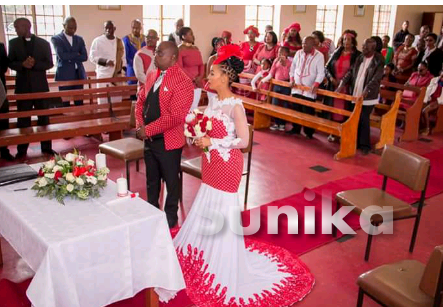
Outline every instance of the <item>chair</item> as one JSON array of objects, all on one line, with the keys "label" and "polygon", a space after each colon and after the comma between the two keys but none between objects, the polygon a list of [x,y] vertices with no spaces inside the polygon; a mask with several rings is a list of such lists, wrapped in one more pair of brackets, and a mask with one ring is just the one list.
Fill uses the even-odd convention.
[{"label": "chair", "polygon": [[[409,249],[410,253],[413,252],[426,192],[430,169],[430,161],[418,155],[392,145],[386,145],[383,152],[378,169],[378,173],[384,175],[382,189],[372,188],[344,191],[340,192],[336,194],[336,212],[342,204],[342,206],[355,206],[354,213],[361,214],[364,209],[370,206],[393,206],[393,220],[398,220],[411,218],[415,218],[415,223]],[[388,178],[398,181],[413,191],[422,191],[417,210],[414,212],[410,205],[392,196],[386,192],[386,187]],[[371,222],[365,254],[365,261],[368,261],[369,257],[374,228],[380,225],[383,221],[381,215],[385,212],[379,211],[374,211],[370,222]],[[333,236],[336,237],[337,233],[337,229],[333,225]]]},{"label": "chair", "polygon": [[[202,178],[201,167],[201,157],[197,157],[195,158],[181,161],[180,184],[181,189],[180,196],[180,204],[183,209],[183,173],[186,173],[192,176],[200,179]],[[248,154],[246,164],[243,171],[242,176],[246,176],[246,183],[244,205],[244,209],[247,210],[247,202],[249,186],[250,174],[251,162],[252,154],[253,136],[254,132],[252,126],[248,124],[249,132],[249,143],[247,147],[241,150],[242,152]]]},{"label": "chair", "polygon": [[[144,158],[144,141],[131,137],[129,137],[100,144],[99,147],[99,152],[108,155],[117,159],[125,161],[126,175],[127,180],[128,184],[128,188],[130,189],[130,170],[129,163],[136,160],[136,171],[139,172],[139,160]],[[130,124],[130,128],[136,128],[135,111],[135,104],[133,103],[131,107]]]},{"label": "chair", "polygon": [[405,260],[395,263],[380,266],[359,276],[357,283],[359,290],[357,307],[363,307],[364,294],[368,296],[378,303],[383,306],[408,307],[441,307],[443,286],[443,245],[435,247],[426,265],[416,260]]}]

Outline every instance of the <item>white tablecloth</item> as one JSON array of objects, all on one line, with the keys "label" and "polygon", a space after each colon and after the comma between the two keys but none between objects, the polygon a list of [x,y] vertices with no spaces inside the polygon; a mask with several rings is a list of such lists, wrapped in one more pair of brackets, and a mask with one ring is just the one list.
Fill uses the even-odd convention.
[{"label": "white tablecloth", "polygon": [[108,200],[116,199],[116,184],[108,179],[108,185],[101,193],[101,198],[84,201],[75,201],[67,199],[64,207],[55,200],[35,197],[35,191],[29,189],[24,191],[12,191],[15,189],[32,186],[33,180],[0,188],[0,233],[13,247],[34,271],[35,275],[27,291],[27,296],[35,307],[90,307],[104,306],[123,299],[131,297],[144,288],[156,287],[172,290],[182,290],[185,285],[180,267],[168,228],[165,214],[140,198],[134,198],[118,204],[107,204]]}]

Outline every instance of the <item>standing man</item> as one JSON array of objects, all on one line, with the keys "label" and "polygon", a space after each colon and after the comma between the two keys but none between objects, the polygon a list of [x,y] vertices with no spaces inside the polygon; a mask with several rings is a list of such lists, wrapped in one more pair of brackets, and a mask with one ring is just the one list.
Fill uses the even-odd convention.
[{"label": "standing man", "polygon": [[134,61],[134,69],[135,75],[138,79],[139,89],[146,83],[146,77],[151,71],[155,69],[154,59],[154,55],[156,47],[158,40],[158,35],[156,31],[150,28],[146,37],[146,46],[142,48],[135,54]]},{"label": "standing man", "polygon": [[378,102],[381,81],[383,76],[384,64],[384,58],[380,53],[376,52],[376,47],[377,43],[374,39],[370,38],[364,41],[362,49],[362,54],[358,56],[353,66],[344,77],[336,91],[339,92],[346,84],[350,83],[350,95],[358,97],[363,95],[363,104],[360,117],[358,129],[358,137],[357,141],[358,149],[362,150],[363,154],[367,155],[371,149],[370,138],[370,115],[375,106]]},{"label": "standing man", "polygon": [[402,25],[402,29],[398,32],[396,33],[394,37],[393,42],[394,51],[396,51],[398,47],[400,47],[404,42],[406,37],[409,33],[408,29],[409,25],[409,21],[405,20]]},{"label": "standing man", "polygon": [[[125,47],[126,61],[127,65],[126,76],[131,77],[135,76],[133,65],[134,56],[142,47],[146,46],[145,37],[141,32],[142,26],[140,20],[134,19],[131,24],[132,33],[122,38]],[[132,80],[127,82],[129,84],[136,84],[138,81]]]},{"label": "standing man", "polygon": [[191,80],[177,64],[178,54],[178,49],[174,42],[161,42],[155,54],[155,64],[158,69],[149,73],[144,87],[139,95],[136,107],[137,133],[140,138],[145,139],[145,159],[147,178],[147,186],[148,202],[159,209],[159,199],[161,179],[165,180],[167,191],[168,191],[164,210],[166,212],[169,228],[175,227],[178,220],[178,203],[180,190],[179,177],[182,148],[185,144],[184,129],[185,118],[191,106],[193,99],[194,87]]},{"label": "standing man", "polygon": [[181,29],[184,25],[183,19],[179,18],[175,23],[176,31],[169,34],[168,40],[172,42],[175,42],[176,46],[179,46],[182,42],[179,33]]},{"label": "standing man", "polygon": [[[307,100],[315,103],[316,92],[320,84],[323,80],[325,76],[325,66],[323,54],[314,48],[315,40],[313,36],[308,36],[303,39],[302,45],[302,49],[298,51],[295,55],[289,72],[291,87],[295,85],[301,85],[310,87],[312,90],[305,91],[294,88],[292,88],[292,96],[298,98]],[[314,108],[298,104],[292,104],[294,109],[301,112],[313,115],[316,113]],[[313,128],[304,127],[304,132],[307,138],[312,139],[315,131]],[[296,124],[293,124],[293,129],[287,133],[295,134],[299,134],[301,129],[300,125]]]},{"label": "standing man", "polygon": [[426,37],[430,32],[430,27],[427,25],[423,25],[420,29],[420,33],[419,35],[415,35],[413,45],[412,43],[412,47],[416,47],[419,40],[421,39],[425,39]]},{"label": "standing man", "polygon": [[[9,62],[4,44],[0,42],[0,76],[1,82],[0,87],[3,95],[0,96],[0,114],[9,113],[9,103],[6,97],[6,83],[5,74],[8,68],[8,64]],[[10,153],[8,148],[6,146],[0,148],[0,158],[5,160],[12,161],[14,158]],[[5,130],[9,128],[9,119],[0,119],[0,130]]]},{"label": "standing man", "polygon": [[[8,56],[9,60],[9,67],[16,72],[15,94],[43,92],[48,92],[49,89],[45,71],[53,67],[53,63],[50,44],[45,40],[36,36],[31,33],[31,22],[26,18],[19,18],[14,21],[14,26],[18,37],[10,40]],[[29,111],[33,109],[49,109],[49,100],[39,99],[41,100],[23,100],[17,102],[17,111]],[[29,144],[21,144],[17,146],[17,153],[16,158],[20,159],[26,157]],[[17,128],[31,127],[31,117],[25,117],[17,119]],[[41,148],[42,153],[53,154],[51,141],[41,141]],[[38,116],[38,125],[49,125],[49,116]]]},{"label": "standing man", "polygon": [[[125,49],[121,40],[114,35],[116,28],[111,20],[104,23],[104,34],[94,39],[90,49],[90,56],[89,58],[92,63],[96,64],[96,69],[97,79],[104,78],[112,78],[120,76],[123,76],[123,70],[126,70],[126,64]],[[97,87],[115,86],[115,83],[97,83]],[[120,102],[123,97],[111,97],[111,102]],[[107,98],[98,98],[98,104],[107,103]]]},{"label": "standing man", "polygon": [[[55,49],[57,57],[56,60],[56,64],[57,68],[55,76],[55,81],[59,81],[82,80],[86,79],[86,73],[83,64],[88,58],[83,38],[75,34],[77,27],[76,21],[74,17],[67,17],[64,21],[63,25],[64,29],[60,34],[55,35],[50,39]],[[59,87],[60,91],[66,90],[83,89],[83,85],[76,85],[74,86],[65,86]],[[83,100],[76,100],[74,105],[83,105]],[[66,107],[70,105],[69,100],[62,103]]]}]

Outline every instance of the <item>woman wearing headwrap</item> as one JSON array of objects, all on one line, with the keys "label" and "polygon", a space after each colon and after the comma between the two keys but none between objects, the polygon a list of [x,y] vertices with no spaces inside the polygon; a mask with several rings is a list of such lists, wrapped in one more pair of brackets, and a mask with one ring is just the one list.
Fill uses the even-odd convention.
[{"label": "woman wearing headwrap", "polygon": [[[254,62],[253,58],[259,47],[263,45],[261,42],[257,42],[256,39],[260,35],[258,30],[259,29],[251,25],[242,32],[246,35],[248,35],[248,40],[240,44],[240,49],[243,55],[244,68],[243,72],[253,74],[256,72],[257,66]],[[235,89],[235,93],[249,97],[250,97],[251,92],[240,89]],[[251,79],[240,78],[239,82],[243,84],[249,84]]]},{"label": "woman wearing headwrap", "polygon": [[221,35],[221,39],[222,37],[225,41],[226,45],[232,43],[232,33],[228,31],[223,31]]},{"label": "woman wearing headwrap", "polygon": [[294,57],[296,52],[302,48],[302,41],[299,32],[301,31],[301,27],[299,23],[294,23],[289,26],[289,27],[285,28],[284,32],[286,37],[286,40],[284,41],[283,46],[287,46],[290,50],[290,57]]},{"label": "woman wearing headwrap", "polygon": [[[195,140],[195,145],[202,149],[208,149],[201,154],[202,164],[202,183],[189,213],[181,228],[172,230],[174,247],[177,251],[185,282],[187,295],[196,307],[220,307],[224,306],[261,307],[276,307],[291,306],[305,297],[311,290],[314,284],[314,278],[305,264],[294,255],[282,248],[271,244],[244,237],[242,228],[234,228],[241,219],[241,208],[238,192],[243,170],[243,156],[241,149],[246,148],[250,142],[248,126],[242,99],[236,98],[229,85],[236,80],[244,67],[239,46],[230,44],[220,48],[218,57],[212,66],[209,81],[210,88],[218,93],[212,98],[204,112],[213,125],[207,136]],[[174,291],[155,288],[161,302],[167,301],[176,295]],[[230,223],[231,229],[226,225],[222,223]]]}]

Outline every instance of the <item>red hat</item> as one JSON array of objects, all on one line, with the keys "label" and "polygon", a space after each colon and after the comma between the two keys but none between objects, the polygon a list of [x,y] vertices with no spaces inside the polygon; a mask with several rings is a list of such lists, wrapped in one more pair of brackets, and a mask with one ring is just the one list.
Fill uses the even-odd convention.
[{"label": "red hat", "polygon": [[218,64],[233,56],[237,57],[241,59],[243,55],[239,45],[233,44],[228,44],[230,45],[226,45],[219,48],[217,54],[217,59],[212,63],[214,64]]},{"label": "red hat", "polygon": [[296,29],[298,33],[299,32],[301,31],[301,27],[299,23],[294,23],[292,24],[284,30],[284,31],[286,35],[291,29]]},{"label": "red hat", "polygon": [[244,34],[248,34],[248,33],[251,29],[255,34],[257,36],[261,35],[259,33],[259,32],[258,28],[253,26],[254,25],[251,25],[243,31]]},{"label": "red hat", "polygon": [[227,37],[229,40],[232,36],[231,32],[227,31],[223,31],[221,35],[221,37]]}]

